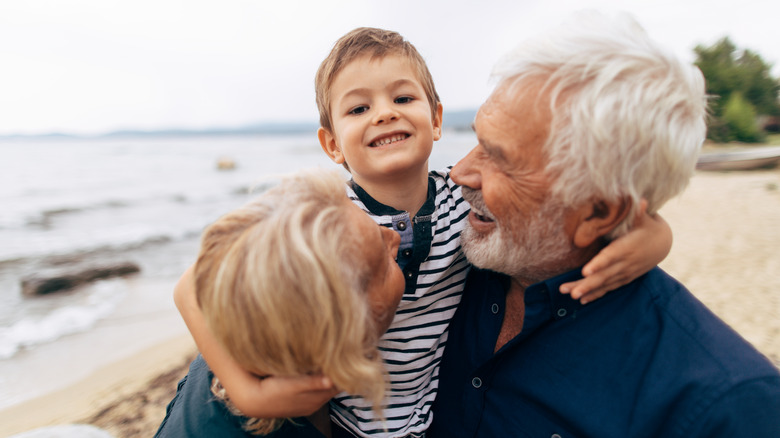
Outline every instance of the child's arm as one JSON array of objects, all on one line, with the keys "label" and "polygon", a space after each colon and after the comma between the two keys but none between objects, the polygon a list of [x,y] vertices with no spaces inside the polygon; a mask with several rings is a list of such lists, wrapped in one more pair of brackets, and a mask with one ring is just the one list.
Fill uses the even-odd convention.
[{"label": "child's arm", "polygon": [[625,235],[613,241],[599,252],[594,258],[583,267],[583,279],[561,285],[560,289],[561,293],[570,293],[574,299],[579,299],[583,304],[596,300],[608,292],[626,284],[647,272],[658,264],[669,254],[672,244],[672,231],[667,222],[658,214],[652,216],[646,213],[646,202],[642,200],[642,205],[633,229]]},{"label": "child's arm", "polygon": [[281,377],[269,377],[262,379],[248,372],[234,361],[209,330],[196,300],[192,266],[181,277],[174,290],[174,301],[207,364],[219,379],[234,406],[247,416],[265,418],[281,418],[307,416],[315,412],[338,392],[327,377],[321,376]]}]

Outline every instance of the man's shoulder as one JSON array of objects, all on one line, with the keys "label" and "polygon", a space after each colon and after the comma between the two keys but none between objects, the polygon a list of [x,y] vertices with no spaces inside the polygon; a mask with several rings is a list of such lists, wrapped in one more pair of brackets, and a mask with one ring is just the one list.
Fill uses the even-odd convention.
[{"label": "man's shoulder", "polygon": [[689,353],[720,374],[732,379],[734,383],[762,376],[780,376],[776,367],[761,353],[740,334],[727,324],[701,301],[681,283],[660,268],[655,268],[646,275],[637,280],[638,288],[634,293],[645,293],[649,298],[648,303],[653,311],[650,315],[637,316],[641,318],[656,317],[659,330],[663,330],[667,336],[675,337],[681,345],[688,345]]}]

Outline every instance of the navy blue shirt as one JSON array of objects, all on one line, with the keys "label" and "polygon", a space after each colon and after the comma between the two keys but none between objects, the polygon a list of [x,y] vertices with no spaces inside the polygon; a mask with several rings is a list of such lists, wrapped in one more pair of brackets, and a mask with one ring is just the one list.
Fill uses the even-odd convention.
[{"label": "navy blue shirt", "polygon": [[460,307],[452,322],[440,374],[439,393],[434,406],[434,421],[428,437],[623,437],[780,437],[780,375],[777,368],[665,272],[656,268],[644,276],[590,304],[584,306],[557,291],[562,283],[580,278],[578,270],[532,285],[525,292],[525,318],[522,332],[494,354],[494,347],[502,324],[508,277],[489,272],[472,269]]},{"label": "navy blue shirt", "polygon": [[[224,403],[213,395],[210,388],[213,374],[202,357],[199,355],[191,364],[187,376],[179,382],[176,395],[167,407],[166,415],[154,438],[248,438],[260,436],[248,433],[242,428],[246,418],[232,414]],[[292,421],[285,421],[280,428],[269,434],[261,436],[273,438],[320,438],[325,437],[306,418],[297,418]]]}]

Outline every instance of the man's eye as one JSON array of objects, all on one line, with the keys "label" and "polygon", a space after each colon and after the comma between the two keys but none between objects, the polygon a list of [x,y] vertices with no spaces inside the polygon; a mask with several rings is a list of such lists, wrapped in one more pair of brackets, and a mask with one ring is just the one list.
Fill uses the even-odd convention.
[{"label": "man's eye", "polygon": [[412,101],[414,99],[411,97],[407,96],[403,96],[395,99],[395,103],[402,104],[408,103]]},{"label": "man's eye", "polygon": [[358,106],[349,111],[349,114],[355,114],[353,115],[361,114],[368,110],[368,107],[366,106]]}]

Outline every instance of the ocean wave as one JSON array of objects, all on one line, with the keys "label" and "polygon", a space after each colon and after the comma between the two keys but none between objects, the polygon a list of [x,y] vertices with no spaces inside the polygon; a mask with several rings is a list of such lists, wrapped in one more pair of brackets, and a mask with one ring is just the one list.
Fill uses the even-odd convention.
[{"label": "ocean wave", "polygon": [[202,227],[187,229],[182,229],[166,234],[155,234],[125,241],[118,241],[77,248],[70,248],[60,251],[48,250],[41,252],[31,252],[11,254],[0,254],[0,268],[33,262],[42,262],[48,265],[60,265],[68,261],[99,258],[103,255],[114,254],[120,254],[130,251],[141,249],[145,247],[159,245],[181,240],[187,240],[197,238],[202,233]]},{"label": "ocean wave", "polygon": [[[150,201],[149,199],[144,199],[130,200],[110,199],[79,205],[64,206],[56,207],[44,208],[40,211],[27,214],[23,221],[23,225],[38,228],[40,227],[47,228],[51,226],[53,220],[70,215],[74,215],[101,210],[108,210],[128,208],[132,208]],[[186,202],[186,198],[181,195],[172,195],[168,201],[171,202]]]},{"label": "ocean wave", "polygon": [[83,303],[70,305],[56,309],[41,317],[30,317],[19,321],[7,328],[0,327],[0,360],[11,358],[23,349],[54,341],[65,336],[86,331],[93,327],[97,322],[111,313],[123,297],[124,293],[119,293],[112,287],[110,282],[96,282],[94,286],[94,290]]},{"label": "ocean wave", "polygon": [[107,214],[115,209],[117,214],[124,214],[117,210],[132,210],[159,208],[165,205],[205,205],[217,203],[237,197],[261,193],[269,188],[270,184],[262,184],[258,186],[244,185],[239,185],[216,192],[204,193],[186,193],[180,192],[159,194],[152,196],[144,196],[133,199],[129,198],[121,199],[106,199],[90,201],[73,202],[67,205],[54,205],[40,206],[38,211],[19,211],[14,215],[5,214],[0,216],[0,229],[19,227],[46,228],[52,227],[54,221],[77,215],[102,213]]}]

